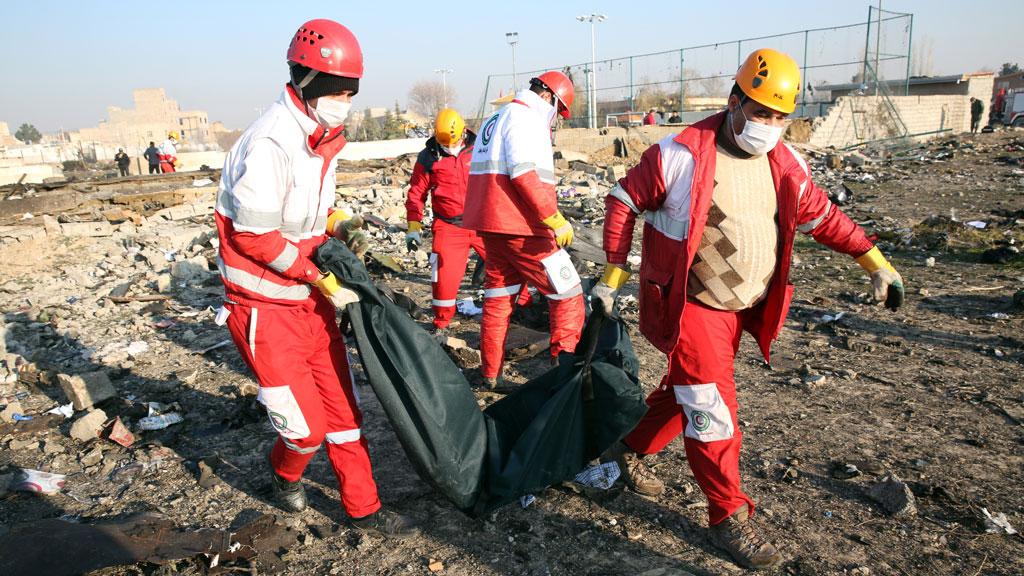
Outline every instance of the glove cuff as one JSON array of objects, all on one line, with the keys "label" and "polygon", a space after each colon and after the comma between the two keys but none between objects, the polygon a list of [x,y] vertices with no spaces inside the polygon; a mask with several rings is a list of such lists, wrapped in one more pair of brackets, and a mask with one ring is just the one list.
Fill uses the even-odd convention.
[{"label": "glove cuff", "polygon": [[334,236],[337,225],[342,222],[349,220],[353,216],[343,209],[337,209],[329,213],[326,224],[327,235]]},{"label": "glove cuff", "polygon": [[422,222],[410,220],[407,227],[409,232],[422,232]]},{"label": "glove cuff", "polygon": [[877,247],[873,248],[856,259],[857,264],[861,266],[868,274],[872,274],[882,269],[886,269],[891,272],[895,272],[894,268],[885,258]]},{"label": "glove cuff", "polygon": [[612,264],[608,264],[600,281],[611,287],[612,289],[617,290],[628,281],[631,273],[624,269]]},{"label": "glove cuff", "polygon": [[542,220],[543,224],[544,224],[553,230],[557,230],[568,223],[564,216],[559,212],[556,213]]}]

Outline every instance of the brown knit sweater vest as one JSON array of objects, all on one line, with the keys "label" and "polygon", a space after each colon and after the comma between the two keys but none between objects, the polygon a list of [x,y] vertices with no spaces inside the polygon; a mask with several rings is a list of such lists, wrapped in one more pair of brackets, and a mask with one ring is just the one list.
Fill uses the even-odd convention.
[{"label": "brown knit sweater vest", "polygon": [[708,306],[723,310],[742,310],[757,304],[765,295],[777,263],[778,230],[777,225],[777,198],[767,155],[748,158],[737,158],[718,146],[712,204],[698,250],[689,275],[687,288],[688,296]]}]

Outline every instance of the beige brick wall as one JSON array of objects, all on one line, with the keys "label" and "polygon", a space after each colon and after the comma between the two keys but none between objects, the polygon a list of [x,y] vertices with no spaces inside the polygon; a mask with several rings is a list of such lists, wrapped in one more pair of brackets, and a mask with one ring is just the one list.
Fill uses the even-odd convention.
[{"label": "beige brick wall", "polygon": [[[611,127],[598,129],[576,128],[562,129],[554,132],[554,144],[556,148],[586,153],[591,153],[614,144],[615,139],[624,137],[628,135],[631,139],[637,139],[648,144],[652,144],[669,135],[677,134],[683,130],[685,126],[640,126],[627,128],[621,127]],[[643,150],[631,151],[631,153],[639,153]]]},{"label": "beige brick wall", "polygon": [[[900,132],[884,98],[871,96],[841,97],[825,117],[815,120],[809,144],[816,146],[841,148],[855,144],[897,136]],[[889,99],[911,135],[948,129],[955,133],[968,131],[970,126],[969,95],[931,95],[927,96],[894,96]],[[935,135],[927,135],[918,138],[925,139]]]}]

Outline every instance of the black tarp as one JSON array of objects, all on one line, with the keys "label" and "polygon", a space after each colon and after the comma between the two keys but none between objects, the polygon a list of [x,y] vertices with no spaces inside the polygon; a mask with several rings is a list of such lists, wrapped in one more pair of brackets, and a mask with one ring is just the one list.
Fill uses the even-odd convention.
[{"label": "black tarp", "polygon": [[332,271],[344,285],[360,294],[361,301],[346,308],[366,375],[408,456],[419,474],[462,510],[474,514],[483,514],[527,494],[569,479],[634,427],[647,410],[637,377],[638,364],[623,322],[594,314],[588,319],[581,342],[574,354],[562,354],[556,366],[481,412],[465,377],[432,336],[425,331],[388,298],[388,290],[376,288],[361,261],[337,241],[331,240],[318,249],[314,258],[320,269]]}]

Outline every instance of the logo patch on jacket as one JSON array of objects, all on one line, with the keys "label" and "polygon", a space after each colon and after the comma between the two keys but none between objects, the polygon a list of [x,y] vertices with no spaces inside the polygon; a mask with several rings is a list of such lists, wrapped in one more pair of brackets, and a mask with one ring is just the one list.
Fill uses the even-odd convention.
[{"label": "logo patch on jacket", "polygon": [[492,139],[498,118],[498,113],[489,118],[481,130],[481,139],[484,146],[488,145]]}]

